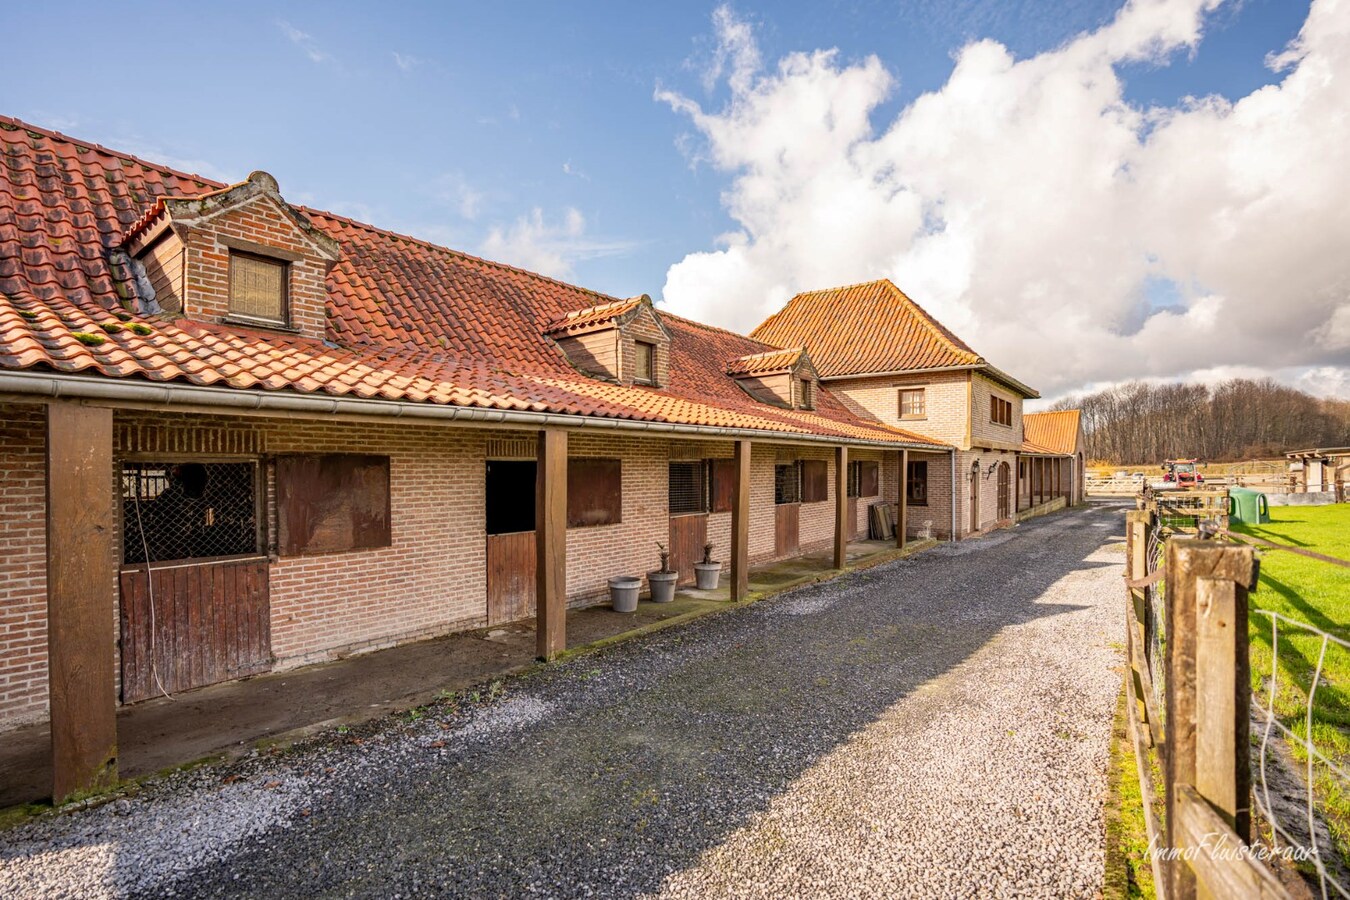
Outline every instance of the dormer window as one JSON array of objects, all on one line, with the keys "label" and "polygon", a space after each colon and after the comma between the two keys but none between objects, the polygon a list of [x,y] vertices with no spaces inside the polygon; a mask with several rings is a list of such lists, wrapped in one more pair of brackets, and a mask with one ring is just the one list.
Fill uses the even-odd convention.
[{"label": "dormer window", "polygon": [[669,384],[670,346],[671,334],[654,309],[650,296],[644,295],[569,312],[547,325],[543,333],[553,340],[571,365],[587,375],[627,385],[637,384],[660,388]]},{"label": "dormer window", "polygon": [[656,346],[650,342],[642,341],[635,341],[635,358],[633,380],[637,383],[651,385],[655,379],[655,372]]},{"label": "dormer window", "polygon": [[816,406],[819,387],[818,375],[804,348],[790,348],[747,355],[730,361],[726,371],[747,394],[760,402],[788,409],[814,410]]},{"label": "dormer window", "polygon": [[229,255],[229,315],[237,317],[258,320],[272,324],[288,324],[287,300],[288,262],[244,252],[232,250]]},{"label": "dormer window", "polygon": [[121,239],[134,273],[137,305],[143,313],[179,315],[196,321],[268,328],[321,339],[327,330],[327,275],[342,253],[337,241],[320,230],[304,211],[288,204],[281,196],[275,179],[264,172],[254,172],[243,182],[193,197],[162,196]]}]

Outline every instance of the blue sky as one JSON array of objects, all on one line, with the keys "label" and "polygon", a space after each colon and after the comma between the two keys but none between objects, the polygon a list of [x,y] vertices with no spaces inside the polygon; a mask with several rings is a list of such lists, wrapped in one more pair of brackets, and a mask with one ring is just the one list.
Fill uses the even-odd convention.
[{"label": "blue sky", "polygon": [[[287,198],[530,267],[550,269],[580,284],[621,296],[647,292],[660,299],[671,267],[689,255],[718,249],[721,236],[745,227],[725,198],[746,170],[709,163],[706,134],[656,93],[667,90],[711,111],[726,110],[734,94],[727,77],[709,77],[725,40],[712,25],[716,3],[232,3],[200,7],[179,3],[132,3],[112,21],[105,4],[65,2],[58,13],[45,4],[7,4],[6,30],[34,39],[12,41],[0,61],[4,112],[90,140],[218,177],[237,180],[258,167],[276,175]],[[992,38],[1018,59],[1032,58],[1112,22],[1121,5],[1117,0],[926,0],[766,3],[732,2],[728,12],[750,29],[767,78],[789,53],[838,48],[835,66],[843,71],[875,56],[894,82],[867,114],[881,133],[921,94],[940,90],[952,75],[957,53],[972,41]],[[1116,65],[1125,102],[1139,109],[1184,106],[1189,95],[1237,99],[1284,77],[1265,63],[1296,36],[1310,9],[1305,0],[1242,0],[1205,14],[1203,40],[1179,50]],[[1174,277],[1149,273],[1136,288],[1157,308],[1173,309],[1180,298]]]},{"label": "blue sky", "polygon": [[[261,167],[276,175],[288,197],[469,250],[481,249],[489,231],[541,211],[544,223],[565,230],[566,209],[579,210],[586,232],[566,247],[575,281],[622,297],[644,292],[659,296],[667,267],[689,252],[706,248],[733,225],[718,201],[726,176],[691,162],[681,148],[688,125],[652,96],[658,84],[713,103],[726,88],[705,91],[699,74],[712,55],[711,3],[540,3],[304,4],[236,3],[212,5],[210,15],[179,3],[137,3],[130,21],[111,34],[104,4],[63,3],[61,64],[55,67],[47,41],[13,42],[0,60],[6,112],[120,149],[129,148],[233,180]],[[736,3],[734,9],[757,26],[763,55],[771,60],[791,51],[837,46],[845,59],[876,54],[899,81],[892,100],[876,111],[885,120],[921,92],[939,88],[952,70],[952,53],[974,38],[993,37],[1023,57],[1107,22],[1120,4],[1111,0],[1037,3],[858,0],[851,2]],[[1167,66],[1141,65],[1128,70],[1127,97],[1142,103],[1170,103],[1187,94],[1217,92],[1236,97],[1273,78],[1262,59],[1295,36],[1308,4],[1286,0],[1251,0],[1219,15],[1200,50]],[[52,9],[42,4],[14,4],[5,13],[14,34],[53,34]]]}]

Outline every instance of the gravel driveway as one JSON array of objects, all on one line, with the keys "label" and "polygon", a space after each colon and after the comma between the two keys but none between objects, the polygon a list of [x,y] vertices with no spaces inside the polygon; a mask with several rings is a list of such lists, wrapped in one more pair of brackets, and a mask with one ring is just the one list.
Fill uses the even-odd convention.
[{"label": "gravel driveway", "polygon": [[470,698],[312,741],[288,752],[185,773],[148,785],[137,796],[80,813],[52,816],[0,835],[0,896],[555,896],[784,897],[1094,896],[1102,885],[1104,799],[1110,727],[1118,689],[1122,510],[1097,507],[1041,519],[984,539],[952,545],[569,661]]}]

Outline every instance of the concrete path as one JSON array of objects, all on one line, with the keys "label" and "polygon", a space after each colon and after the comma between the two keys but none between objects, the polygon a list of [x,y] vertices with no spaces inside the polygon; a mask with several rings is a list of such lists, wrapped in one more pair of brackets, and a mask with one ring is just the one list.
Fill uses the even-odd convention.
[{"label": "concrete path", "polygon": [[251,896],[921,896],[1093,896],[1101,890],[1106,753],[1117,692],[1122,520],[1120,509],[1091,508],[1041,519],[981,540],[941,548],[582,657],[482,696],[315,740],[290,752],[174,776],[133,798],[75,815],[52,817],[0,836],[0,894]]}]

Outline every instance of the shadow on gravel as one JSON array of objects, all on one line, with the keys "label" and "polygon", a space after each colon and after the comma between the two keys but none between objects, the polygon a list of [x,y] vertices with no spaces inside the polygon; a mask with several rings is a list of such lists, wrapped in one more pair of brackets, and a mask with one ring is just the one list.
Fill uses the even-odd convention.
[{"label": "shadow on gravel", "polygon": [[377,748],[343,746],[341,753],[372,754],[366,763],[314,782],[308,817],[296,815],[287,829],[272,829],[224,862],[199,872],[177,887],[185,895],[285,896],[431,894],[471,896],[614,896],[656,891],[668,874],[687,867],[737,829],[810,766],[906,695],[967,659],[1005,627],[1069,610],[1038,601],[1049,586],[1071,573],[1102,566],[1086,557],[1120,538],[1120,507],[1095,507],[1040,519],[986,541],[937,550],[568,662],[533,678],[508,682],[505,700],[484,710],[442,748],[429,739],[379,758]]}]

